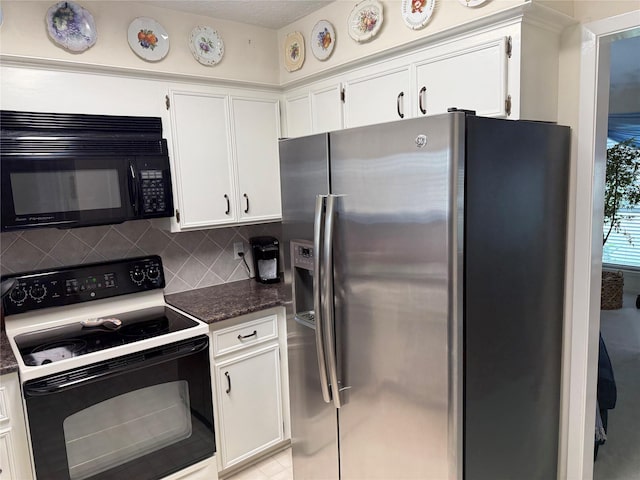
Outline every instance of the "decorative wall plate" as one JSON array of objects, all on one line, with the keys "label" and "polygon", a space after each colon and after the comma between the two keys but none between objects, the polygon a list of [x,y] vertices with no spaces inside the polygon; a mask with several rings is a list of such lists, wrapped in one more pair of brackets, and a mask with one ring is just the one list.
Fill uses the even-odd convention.
[{"label": "decorative wall plate", "polygon": [[460,3],[468,7],[474,7],[479,6],[487,2],[489,0],[459,0]]},{"label": "decorative wall plate", "polygon": [[284,64],[287,71],[292,72],[301,68],[304,62],[305,56],[304,38],[300,32],[293,32],[286,35],[284,46]]},{"label": "decorative wall plate", "polygon": [[94,45],[97,39],[97,31],[93,17],[90,12],[79,5],[71,1],[63,1],[55,4],[48,9],[45,19],[48,33],[52,40],[61,47],[73,52],[82,52]]},{"label": "decorative wall plate", "polygon": [[431,17],[435,8],[436,0],[402,0],[401,5],[401,14],[404,21],[407,26],[415,30],[423,28],[427,24]]},{"label": "decorative wall plate", "polygon": [[169,50],[169,36],[165,29],[154,19],[146,17],[138,17],[133,20],[129,26],[127,38],[130,47],[137,55],[145,60],[153,62],[163,59],[167,54]]},{"label": "decorative wall plate", "polygon": [[335,31],[333,25],[329,22],[325,20],[319,20],[312,30],[310,43],[312,52],[316,58],[322,61],[326,60],[331,54],[334,48],[336,39]]},{"label": "decorative wall plate", "polygon": [[218,32],[212,28],[207,26],[197,26],[191,32],[189,40],[189,47],[196,60],[203,65],[214,65],[220,62],[224,54],[224,44],[222,39]]},{"label": "decorative wall plate", "polygon": [[355,5],[348,18],[348,31],[350,36],[355,40],[359,42],[363,42],[368,40],[375,36],[381,28],[383,21],[383,7],[381,3],[376,0],[365,0]]}]

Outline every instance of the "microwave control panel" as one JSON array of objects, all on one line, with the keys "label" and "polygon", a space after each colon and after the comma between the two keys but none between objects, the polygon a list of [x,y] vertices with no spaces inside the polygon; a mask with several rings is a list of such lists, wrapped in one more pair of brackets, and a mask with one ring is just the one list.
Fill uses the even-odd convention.
[{"label": "microwave control panel", "polygon": [[142,200],[143,204],[143,214],[150,214],[164,212],[167,208],[165,181],[163,171],[158,169],[154,170],[140,170]]}]

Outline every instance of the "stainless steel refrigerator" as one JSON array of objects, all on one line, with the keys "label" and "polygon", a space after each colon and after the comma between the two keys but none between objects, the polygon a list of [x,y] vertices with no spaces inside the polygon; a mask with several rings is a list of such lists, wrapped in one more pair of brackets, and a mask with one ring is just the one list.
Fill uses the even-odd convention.
[{"label": "stainless steel refrigerator", "polygon": [[294,479],[549,480],[557,476],[569,149],[570,129],[553,124],[485,118],[458,112],[280,141],[285,278],[293,292],[287,315],[293,463]]}]

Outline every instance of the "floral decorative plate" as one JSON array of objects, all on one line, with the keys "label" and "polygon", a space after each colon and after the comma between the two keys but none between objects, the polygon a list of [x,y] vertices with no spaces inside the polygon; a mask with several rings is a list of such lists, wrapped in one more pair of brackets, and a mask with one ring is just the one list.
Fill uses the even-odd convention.
[{"label": "floral decorative plate", "polygon": [[304,62],[305,56],[304,38],[300,32],[293,32],[286,35],[284,46],[284,64],[287,71],[292,72],[301,68]]},{"label": "floral decorative plate", "polygon": [[331,54],[334,48],[336,39],[335,31],[333,25],[329,22],[325,20],[319,20],[312,30],[310,43],[312,52],[316,58],[322,61],[326,60]]},{"label": "floral decorative plate", "polygon": [[45,19],[48,33],[52,40],[61,47],[73,52],[82,52],[94,45],[97,39],[97,31],[93,17],[90,12],[79,5],[71,1],[63,1],[55,4],[48,9]]},{"label": "floral decorative plate", "polygon": [[355,5],[348,18],[348,31],[350,36],[358,42],[363,42],[368,40],[375,36],[381,28],[383,21],[383,6],[376,0],[365,0]]},{"label": "floral decorative plate", "polygon": [[402,0],[401,5],[401,12],[403,20],[408,27],[415,30],[422,28],[427,24],[431,17],[435,8],[436,0]]},{"label": "floral decorative plate", "polygon": [[153,62],[163,59],[167,54],[169,50],[169,36],[164,28],[154,19],[146,17],[138,17],[133,20],[129,26],[128,31],[128,42],[130,47],[137,55],[145,60]]},{"label": "floral decorative plate", "polygon": [[459,0],[460,3],[468,7],[474,7],[479,6],[483,4],[489,0]]},{"label": "floral decorative plate", "polygon": [[207,26],[197,26],[192,31],[190,35],[189,44],[190,49],[196,60],[203,65],[214,65],[220,62],[224,53],[224,44],[222,39],[218,32],[212,28]]}]

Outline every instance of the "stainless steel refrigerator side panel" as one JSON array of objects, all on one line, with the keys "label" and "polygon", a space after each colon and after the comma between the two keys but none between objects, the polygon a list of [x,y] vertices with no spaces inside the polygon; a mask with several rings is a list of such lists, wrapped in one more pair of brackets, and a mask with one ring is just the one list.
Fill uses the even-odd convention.
[{"label": "stainless steel refrigerator side panel", "polygon": [[464,402],[464,258],[465,180],[465,162],[466,144],[465,139],[466,115],[454,115],[452,119],[451,140],[451,208],[452,218],[450,224],[451,231],[450,268],[450,289],[449,294],[450,304],[449,333],[449,410],[448,414],[449,426],[449,480],[463,480],[464,474],[463,468]]},{"label": "stainless steel refrigerator side panel", "polygon": [[465,248],[465,478],[471,480],[517,479],[545,480],[557,478],[565,263],[570,132],[568,128],[544,123],[471,117],[467,121]]},{"label": "stainless steel refrigerator side panel", "polygon": [[[316,348],[315,330],[299,323],[294,320],[293,305],[290,301],[287,305],[287,332],[289,368],[293,469],[296,480],[339,480],[337,422],[335,409],[332,404],[325,403],[323,399]],[[313,240],[314,210],[317,194],[329,194],[328,135],[323,134],[300,138],[281,140],[279,145],[282,198],[283,249],[289,253],[291,239]],[[285,278],[288,288],[292,287],[291,257],[287,254],[285,258]]]},{"label": "stainless steel refrigerator side panel", "polygon": [[351,388],[343,391],[343,407],[339,409],[340,469],[342,480],[407,479],[451,479],[449,448],[450,443],[449,420],[450,408],[449,333],[452,249],[457,248],[450,237],[456,200],[451,198],[452,160],[452,118],[460,114],[410,120],[332,133],[330,145],[332,193],[338,195],[333,252],[334,261],[336,332],[341,384]]}]

